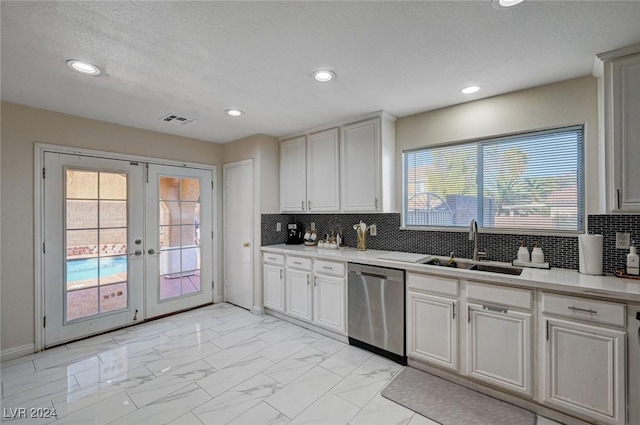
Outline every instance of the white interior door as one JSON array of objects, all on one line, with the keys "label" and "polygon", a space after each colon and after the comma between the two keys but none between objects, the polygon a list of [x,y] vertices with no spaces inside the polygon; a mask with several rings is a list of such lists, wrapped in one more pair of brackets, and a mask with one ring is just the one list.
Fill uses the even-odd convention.
[{"label": "white interior door", "polygon": [[146,242],[145,246],[146,266],[146,312],[148,318],[154,317],[207,304],[213,302],[213,213],[212,209],[213,179],[211,170],[163,165],[149,164],[146,193]]},{"label": "white interior door", "polygon": [[253,302],[253,219],[253,160],[249,160],[223,165],[224,181],[224,206],[225,246],[224,250],[225,264],[225,298],[227,302],[246,308],[251,309]]},{"label": "white interior door", "polygon": [[125,161],[47,152],[44,156],[46,175],[44,182],[44,230],[43,235],[45,347],[54,345],[129,324],[142,319],[143,287],[143,218],[142,165]]}]

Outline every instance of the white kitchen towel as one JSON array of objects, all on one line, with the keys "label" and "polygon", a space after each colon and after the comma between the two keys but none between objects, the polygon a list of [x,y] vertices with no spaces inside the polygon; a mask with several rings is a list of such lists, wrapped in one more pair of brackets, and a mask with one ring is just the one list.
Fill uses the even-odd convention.
[{"label": "white kitchen towel", "polygon": [[579,272],[583,274],[594,275],[602,275],[603,255],[603,235],[584,234],[579,236]]}]

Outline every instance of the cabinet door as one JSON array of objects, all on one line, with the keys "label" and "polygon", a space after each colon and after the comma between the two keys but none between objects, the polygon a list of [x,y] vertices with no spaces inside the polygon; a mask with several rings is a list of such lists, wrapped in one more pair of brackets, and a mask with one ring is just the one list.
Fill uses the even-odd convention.
[{"label": "cabinet door", "polygon": [[312,293],[311,290],[311,273],[300,271],[287,269],[286,276],[286,314],[303,320],[312,321],[311,307],[312,309],[311,300]]},{"label": "cabinet door", "polygon": [[307,210],[310,212],[334,212],[339,211],[339,159],[338,128],[316,133],[308,136],[307,149]]},{"label": "cabinet door", "polygon": [[611,117],[612,121],[614,157],[613,171],[615,184],[614,193],[614,210],[629,211],[640,211],[640,79],[640,54],[612,61],[610,69],[610,80],[612,96],[611,100],[612,113]]},{"label": "cabinet door", "polygon": [[284,212],[301,212],[306,211],[306,197],[306,137],[302,136],[294,139],[282,142],[280,146],[280,209]]},{"label": "cabinet door", "polygon": [[314,275],[314,311],[313,309],[314,322],[318,325],[343,334],[346,332],[346,311],[345,294],[346,288],[345,279],[320,275]]},{"label": "cabinet door", "polygon": [[470,376],[484,381],[532,397],[532,386],[531,375],[532,365],[531,326],[532,314],[509,310],[507,308],[486,306],[469,303],[468,308],[469,316],[467,338],[467,369]]},{"label": "cabinet door", "polygon": [[380,119],[375,119],[349,125],[342,128],[341,157],[342,171],[341,175],[342,181],[341,189],[343,211],[367,211],[376,212],[381,210],[381,154]]},{"label": "cabinet door", "polygon": [[457,359],[458,355],[457,306],[458,302],[455,300],[409,291],[407,299],[407,353],[409,357],[430,362],[456,371],[458,367]]},{"label": "cabinet door", "polygon": [[626,424],[625,346],[626,332],[575,322],[545,317],[543,323],[546,332],[545,349],[543,360],[544,380],[544,402],[596,420],[600,423],[613,424]]},{"label": "cabinet door", "polygon": [[285,268],[266,264],[263,267],[263,280],[264,302],[264,306],[273,310],[284,312],[285,310],[285,299],[284,270]]}]

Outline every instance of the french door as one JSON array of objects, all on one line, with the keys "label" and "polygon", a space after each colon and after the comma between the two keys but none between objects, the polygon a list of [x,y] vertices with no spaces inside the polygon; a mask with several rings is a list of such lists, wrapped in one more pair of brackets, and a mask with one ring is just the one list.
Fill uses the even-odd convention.
[{"label": "french door", "polygon": [[43,187],[43,217],[44,347],[50,346],[135,323],[153,317],[212,302],[212,171],[183,167],[165,166],[63,153],[45,152],[43,161],[46,172]]}]

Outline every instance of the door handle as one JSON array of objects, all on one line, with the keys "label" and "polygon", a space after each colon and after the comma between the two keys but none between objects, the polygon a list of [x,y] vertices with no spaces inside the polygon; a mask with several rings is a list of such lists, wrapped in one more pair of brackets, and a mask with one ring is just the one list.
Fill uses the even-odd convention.
[{"label": "door handle", "polygon": [[249,247],[250,245],[250,243],[248,242],[244,242],[243,245],[243,247]]},{"label": "door handle", "polygon": [[130,256],[140,256],[144,253],[143,252],[142,250],[136,250],[135,252],[127,254]]},{"label": "door handle", "polygon": [[148,249],[147,253],[148,255],[152,255],[156,254],[156,252],[153,248],[149,248],[151,249]]}]

